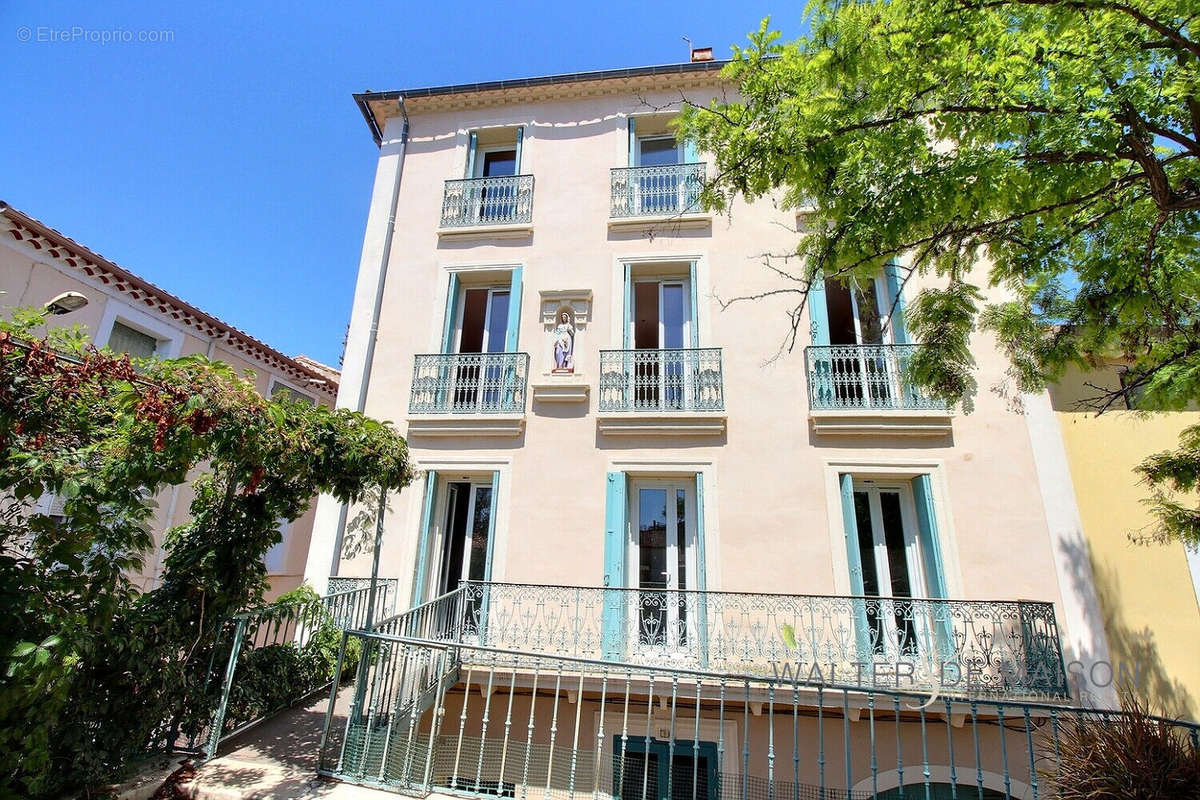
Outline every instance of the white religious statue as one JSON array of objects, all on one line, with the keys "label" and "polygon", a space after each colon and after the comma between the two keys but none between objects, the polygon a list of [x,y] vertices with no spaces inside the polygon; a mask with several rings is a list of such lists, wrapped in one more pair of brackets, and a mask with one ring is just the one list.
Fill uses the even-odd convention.
[{"label": "white religious statue", "polygon": [[553,372],[558,373],[574,373],[574,344],[575,330],[571,322],[571,315],[565,310],[560,316],[560,321],[552,333],[554,360],[555,366]]}]

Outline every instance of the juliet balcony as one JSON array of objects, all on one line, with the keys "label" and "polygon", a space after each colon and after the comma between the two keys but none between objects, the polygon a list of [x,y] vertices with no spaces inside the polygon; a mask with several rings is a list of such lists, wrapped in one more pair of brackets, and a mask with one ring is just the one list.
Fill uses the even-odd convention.
[{"label": "juliet balcony", "polygon": [[611,170],[610,225],[636,224],[647,221],[670,220],[681,222],[705,222],[709,219],[699,200],[706,175],[706,165],[702,163],[615,168]]},{"label": "juliet balcony", "polygon": [[611,434],[722,434],[725,427],[723,380],[723,357],[721,348],[682,348],[674,349],[600,350],[598,424],[601,432]]},{"label": "juliet balcony", "polygon": [[520,352],[420,354],[415,356],[409,411],[409,434],[434,436],[457,435],[518,436],[523,429],[528,390],[529,354]]},{"label": "juliet balcony", "polygon": [[916,385],[910,377],[912,359],[922,346],[917,344],[844,345],[807,346],[805,353],[810,418],[817,433],[858,435],[883,434],[940,436],[950,433],[950,412],[946,404]]},{"label": "juliet balcony", "polygon": [[462,234],[494,232],[500,234],[506,232],[524,235],[531,229],[534,186],[534,175],[515,175],[449,180],[445,182],[439,234]]}]

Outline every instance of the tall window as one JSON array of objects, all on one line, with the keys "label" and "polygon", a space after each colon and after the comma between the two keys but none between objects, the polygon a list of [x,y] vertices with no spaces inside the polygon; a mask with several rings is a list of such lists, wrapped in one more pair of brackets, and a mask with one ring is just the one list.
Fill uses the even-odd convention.
[{"label": "tall window", "polygon": [[155,355],[159,343],[154,337],[137,330],[118,321],[114,321],[107,345],[108,348],[115,352],[128,354],[131,358],[149,358]]}]

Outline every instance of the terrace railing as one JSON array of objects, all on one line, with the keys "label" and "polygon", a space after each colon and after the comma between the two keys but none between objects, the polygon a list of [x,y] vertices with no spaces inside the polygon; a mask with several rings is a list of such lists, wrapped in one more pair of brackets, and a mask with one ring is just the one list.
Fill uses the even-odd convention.
[{"label": "terrace railing", "polygon": [[412,388],[409,411],[415,414],[483,414],[524,413],[526,405],[529,358],[527,353],[501,352],[496,353],[425,354],[415,355]]},{"label": "terrace railing", "polygon": [[896,344],[892,345],[835,345],[809,346],[804,350],[808,383],[810,408],[814,410],[941,410],[947,408],[944,404],[913,383],[909,377],[911,360],[921,346],[917,344]]},{"label": "terrace railing", "polygon": [[[1065,736],[1076,725],[1113,725],[1116,713],[1041,703],[959,698],[892,689],[826,685],[800,677],[727,674],[684,666],[644,666],[354,632],[346,634],[362,648],[350,705],[331,701],[321,742],[318,771],[323,775],[418,796],[447,792],[488,797],[653,800],[833,800],[900,797],[1031,798],[1056,796]],[[1189,751],[1200,749],[1197,725],[1159,719],[1154,722]]]},{"label": "terrace railing", "polygon": [[702,211],[699,199],[706,175],[706,165],[702,162],[669,165],[617,168],[611,170],[611,194],[610,215],[613,219],[676,215]]},{"label": "terrace railing", "polygon": [[450,620],[432,640],[464,642],[522,652],[651,665],[687,665],[732,674],[777,674],[799,670],[850,685],[877,685],[881,679],[896,687],[939,689],[953,695],[1064,698],[1068,690],[1055,612],[1051,603],[1024,601],[981,601],[660,590],[468,582]]},{"label": "terrace railing", "polygon": [[518,175],[450,180],[445,181],[441,220],[441,228],[456,228],[530,223],[532,219],[532,210],[534,183],[534,175]]},{"label": "terrace railing", "polygon": [[682,349],[600,350],[599,408],[600,412],[687,412],[724,410],[722,349],[718,348],[690,348]]}]

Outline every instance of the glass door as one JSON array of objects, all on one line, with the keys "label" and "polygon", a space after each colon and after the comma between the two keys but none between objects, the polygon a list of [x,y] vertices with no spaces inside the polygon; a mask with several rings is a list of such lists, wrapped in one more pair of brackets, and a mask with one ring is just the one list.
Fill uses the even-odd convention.
[{"label": "glass door", "polygon": [[860,283],[856,281],[849,286],[832,279],[826,281],[825,286],[831,345],[850,345],[855,347],[835,348],[831,368],[833,375],[835,395],[842,405],[852,407],[888,407],[895,390],[895,370],[889,369],[891,358],[883,345],[890,344],[885,329],[889,311],[886,288],[881,277]]},{"label": "glass door", "polygon": [[461,293],[458,315],[459,324],[456,333],[456,347],[459,354],[481,354],[475,358],[462,358],[457,361],[453,410],[457,412],[477,413],[499,408],[502,402],[503,368],[499,359],[486,357],[486,353],[501,353],[505,351],[510,293],[506,288],[468,288]]},{"label": "glass door", "polygon": [[634,611],[629,616],[633,629],[630,641],[636,641],[639,655],[684,656],[695,640],[695,591],[696,549],[695,497],[692,483],[686,481],[645,480],[634,482],[632,492],[630,562],[636,571],[637,591],[630,593]]},{"label": "glass door", "polygon": [[[488,575],[487,562],[492,510],[492,483],[452,482],[447,485],[447,503],[437,570],[438,577],[436,597],[455,590],[465,581],[485,581]],[[469,632],[479,631],[481,596],[474,595],[469,598],[464,611],[464,621]],[[448,634],[453,621],[448,617],[439,621],[439,628]]]},{"label": "glass door", "polygon": [[[480,192],[480,207],[477,217],[482,222],[504,221],[512,219],[515,213],[516,189],[515,182],[499,182],[491,186],[485,185]],[[477,167],[480,172],[479,177],[489,178],[510,177],[517,175],[517,157],[515,149],[508,148],[484,151]]]},{"label": "glass door", "polygon": [[635,207],[638,214],[673,214],[681,210],[681,189],[684,185],[677,170],[669,169],[683,161],[675,136],[662,135],[637,138],[637,166],[647,168],[637,171],[635,197],[638,201]]},{"label": "glass door", "polygon": [[906,485],[868,485],[854,489],[854,505],[863,575],[864,595],[879,600],[867,602],[866,616],[873,652],[891,660],[910,659],[929,653],[929,624],[922,604],[913,604],[910,599],[928,596],[923,575],[911,495]]},{"label": "glass door", "polygon": [[684,410],[690,374],[685,361],[688,354],[681,352],[690,342],[690,306],[687,280],[645,280],[634,283],[632,335],[635,350],[642,351],[635,355],[633,374],[633,406],[635,410]]}]

